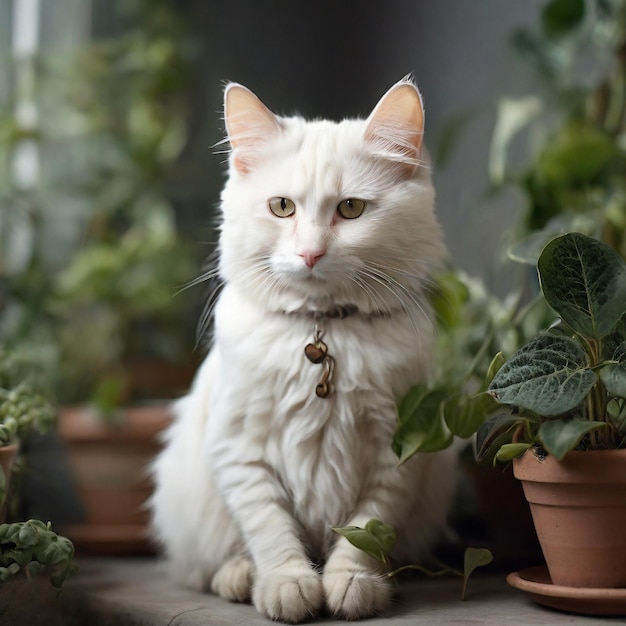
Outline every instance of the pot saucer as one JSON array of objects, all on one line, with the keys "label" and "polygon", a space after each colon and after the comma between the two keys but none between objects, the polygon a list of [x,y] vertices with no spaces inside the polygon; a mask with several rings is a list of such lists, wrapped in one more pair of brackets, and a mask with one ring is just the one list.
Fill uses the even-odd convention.
[{"label": "pot saucer", "polygon": [[611,589],[566,587],[552,584],[546,565],[526,568],[508,575],[506,581],[513,587],[528,593],[531,599],[537,603],[545,606],[563,611],[588,615],[598,615],[615,616],[626,615],[626,588],[615,588]]}]

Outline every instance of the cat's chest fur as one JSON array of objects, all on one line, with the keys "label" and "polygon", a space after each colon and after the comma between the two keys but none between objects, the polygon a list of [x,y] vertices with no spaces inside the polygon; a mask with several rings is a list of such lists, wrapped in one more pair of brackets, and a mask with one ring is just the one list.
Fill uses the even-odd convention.
[{"label": "cat's chest fur", "polygon": [[[314,319],[309,315],[269,313],[249,301],[235,289],[227,287],[222,294],[216,312],[215,358],[219,361],[212,405],[216,414],[211,416],[210,445],[221,452],[222,472],[234,471],[228,465],[264,463],[271,468],[294,515],[321,544],[328,540],[328,526],[345,523],[369,479],[370,459],[392,454],[390,444],[396,420],[395,399],[424,374],[420,347],[413,324],[401,312],[394,316],[362,316],[357,313],[342,319]],[[328,398],[316,397],[315,387],[323,373],[323,365],[307,360],[303,348],[313,339],[316,323],[335,362],[333,381],[335,392]],[[424,341],[431,335],[423,332]]]}]

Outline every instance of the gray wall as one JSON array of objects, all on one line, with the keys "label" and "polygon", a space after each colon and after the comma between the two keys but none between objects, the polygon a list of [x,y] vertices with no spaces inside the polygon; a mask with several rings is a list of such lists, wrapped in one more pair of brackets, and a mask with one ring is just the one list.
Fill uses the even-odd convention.
[{"label": "gray wall", "polygon": [[[420,85],[426,104],[426,143],[435,158],[440,154],[439,146],[452,125],[461,126],[448,159],[435,167],[435,182],[438,194],[438,211],[454,261],[472,274],[481,275],[493,286],[501,283],[499,240],[502,232],[511,225],[524,200],[512,194],[488,196],[487,159],[497,102],[502,96],[525,94],[531,85],[525,66],[511,52],[508,41],[514,29],[536,23],[543,0],[178,0],[177,5],[189,15],[200,43],[193,88],[192,138],[177,171],[173,192],[183,226],[208,252],[215,237],[211,227],[222,178],[221,156],[213,154],[212,145],[222,137],[221,104],[223,81],[234,80],[247,84],[275,111],[336,118],[352,115],[366,115],[387,87],[411,71]],[[125,0],[43,0],[43,38],[46,48],[83,40],[86,20],[95,35],[110,36],[123,21]],[[0,51],[7,53],[11,0],[0,0]],[[8,73],[0,73],[0,91],[6,95]]]},{"label": "gray wall", "polygon": [[[395,0],[364,2],[263,0],[201,1],[190,2],[205,50],[199,64],[195,139],[188,153],[186,173],[204,168],[204,195],[215,200],[221,179],[213,176],[220,168],[220,157],[211,156],[210,146],[222,137],[221,106],[221,86],[224,80],[238,80],[253,89],[270,107],[280,113],[298,112],[306,115],[339,118],[350,115],[366,115],[389,86],[411,71],[420,85],[426,104],[426,144],[436,158],[440,145],[450,126],[462,126],[448,159],[435,168],[438,210],[454,261],[470,273],[483,276],[494,287],[501,281],[499,240],[502,232],[511,225],[524,200],[509,194],[489,199],[487,169],[488,152],[498,99],[506,95],[523,95],[529,87],[529,73],[509,47],[509,37],[515,29],[537,23],[541,0]],[[183,202],[196,225],[206,220],[207,205],[191,192]]]}]

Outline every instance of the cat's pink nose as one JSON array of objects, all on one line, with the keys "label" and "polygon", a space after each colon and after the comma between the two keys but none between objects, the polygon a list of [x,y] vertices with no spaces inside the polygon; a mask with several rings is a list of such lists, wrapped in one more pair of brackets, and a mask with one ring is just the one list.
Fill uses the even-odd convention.
[{"label": "cat's pink nose", "polygon": [[320,259],[325,255],[325,251],[306,251],[298,254],[304,259],[306,265],[311,269],[315,266]]}]

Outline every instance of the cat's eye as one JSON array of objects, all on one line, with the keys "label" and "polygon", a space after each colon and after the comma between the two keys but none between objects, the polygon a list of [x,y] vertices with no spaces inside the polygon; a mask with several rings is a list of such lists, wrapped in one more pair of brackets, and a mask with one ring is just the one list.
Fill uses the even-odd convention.
[{"label": "cat's eye", "polygon": [[274,197],[269,200],[269,207],[272,213],[278,217],[282,218],[289,217],[294,214],[296,209],[295,204],[292,200],[282,197]]},{"label": "cat's eye", "polygon": [[346,219],[352,219],[360,217],[365,210],[366,204],[365,200],[355,199],[348,199],[341,201],[337,207],[337,211],[342,218]]}]

